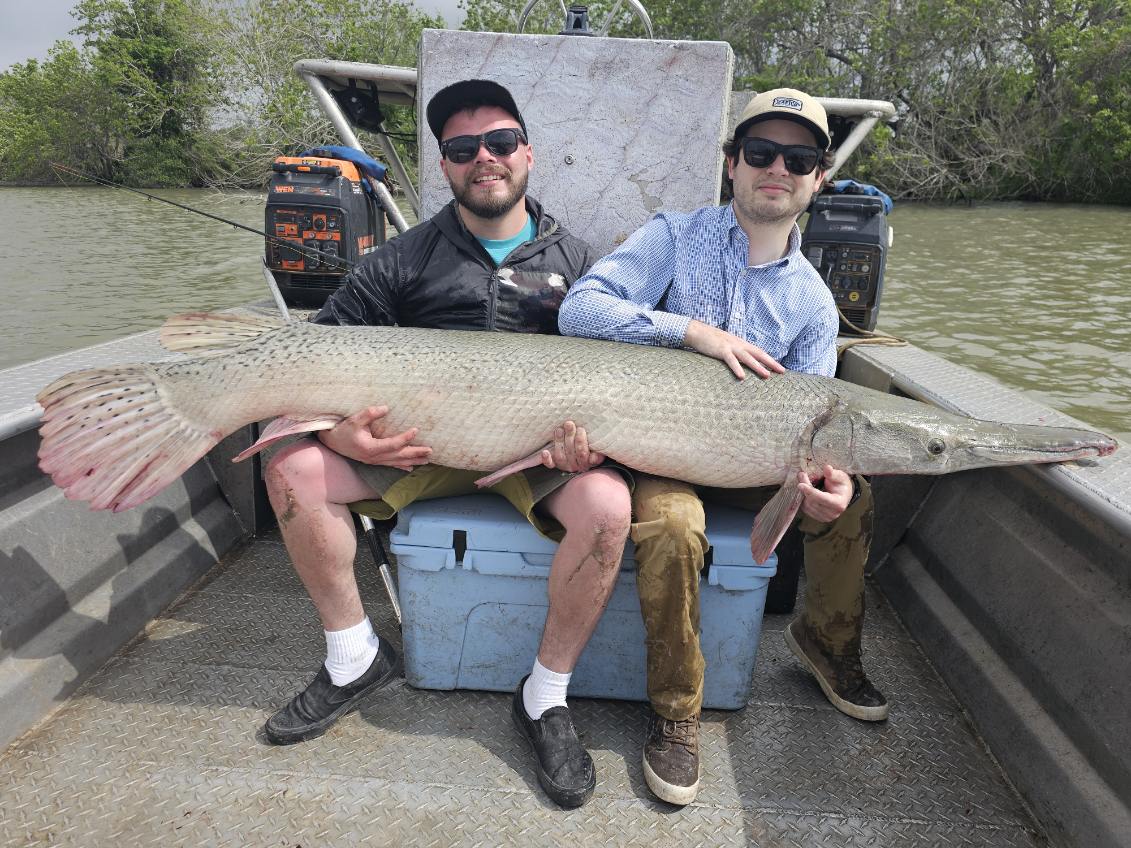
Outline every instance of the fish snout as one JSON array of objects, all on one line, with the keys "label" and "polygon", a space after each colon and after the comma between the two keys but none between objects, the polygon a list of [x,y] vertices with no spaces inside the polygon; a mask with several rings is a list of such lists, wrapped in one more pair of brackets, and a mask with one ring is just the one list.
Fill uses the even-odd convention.
[{"label": "fish snout", "polygon": [[1093,431],[1065,428],[1015,426],[1006,434],[998,434],[999,438],[976,440],[969,446],[970,453],[987,464],[1038,463],[1052,463],[1107,456],[1115,452],[1119,446],[1115,439],[1105,434]]}]

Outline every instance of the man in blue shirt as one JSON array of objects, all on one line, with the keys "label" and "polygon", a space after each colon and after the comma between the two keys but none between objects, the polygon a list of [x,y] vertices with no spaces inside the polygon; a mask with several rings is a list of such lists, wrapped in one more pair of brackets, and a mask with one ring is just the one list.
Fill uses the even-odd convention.
[{"label": "man in blue shirt", "polygon": [[[658,214],[571,287],[558,315],[563,334],[693,349],[721,360],[741,380],[747,368],[763,380],[787,369],[834,376],[838,314],[830,291],[799,250],[800,234],[796,221],[819,187],[832,160],[826,114],[819,103],[800,91],[779,88],[753,98],[740,117],[733,138],[723,147],[734,194],[731,204],[691,212]],[[705,662],[698,645],[699,615],[698,581],[707,546],[703,499],[760,507],[774,490],[718,490],[637,474],[633,502],[638,588],[647,637],[648,691],[653,710],[644,749],[644,775],[654,794],[673,804],[691,803],[699,784],[698,732]],[[866,677],[860,659],[864,571],[871,536],[872,500],[867,482],[826,465],[822,480],[800,480],[807,591],[805,612],[785,632],[787,643],[838,709],[863,721],[887,718],[887,702]]]}]

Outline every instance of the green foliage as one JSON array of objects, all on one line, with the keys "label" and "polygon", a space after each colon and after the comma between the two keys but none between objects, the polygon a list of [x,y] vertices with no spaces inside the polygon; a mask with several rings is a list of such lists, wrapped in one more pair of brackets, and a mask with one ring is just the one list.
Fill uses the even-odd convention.
[{"label": "green foliage", "polygon": [[[390,0],[212,0],[222,33],[223,81],[227,94],[225,114],[219,117],[226,139],[236,147],[227,167],[218,169],[212,181],[253,186],[268,179],[270,162],[278,155],[295,153],[310,147],[341,142],[330,123],[322,116],[308,90],[292,69],[299,59],[329,59],[415,67],[420,33],[426,27],[443,27],[443,21],[418,12],[409,2]],[[416,159],[415,118],[410,108],[382,104],[385,124],[411,177]],[[372,152],[380,152],[375,140],[362,137],[362,143]]]},{"label": "green foliage", "polygon": [[0,134],[15,138],[0,155],[8,178],[31,182],[51,180],[50,161],[59,160],[103,177],[135,184],[184,185],[192,175],[187,163],[197,142],[208,130],[206,119],[209,101],[215,96],[208,21],[197,0],[81,0],[72,13],[79,22],[75,32],[85,38],[81,51],[68,42],[58,42],[45,62],[17,65],[0,75]]},{"label": "green foliage", "polygon": [[[887,100],[897,105],[898,122],[874,133],[849,164],[853,176],[874,182],[896,196],[927,198],[1017,198],[1127,203],[1131,190],[1131,0],[827,0],[645,0],[658,39],[727,40],[735,50],[735,90],[792,85],[819,95]],[[422,13],[408,0],[78,0],[74,13],[83,47],[60,41],[45,61],[20,63],[0,73],[0,171],[8,181],[52,181],[52,159],[134,185],[263,184],[273,157],[338,139],[291,68],[299,58],[322,58],[414,66],[421,29],[443,23]],[[462,0],[466,29],[516,32],[524,0]],[[590,5],[591,26],[619,37],[643,37],[646,30],[626,5],[607,23],[615,0],[598,0]],[[407,167],[414,167],[416,127],[411,109],[385,105],[386,124]],[[556,34],[563,24],[559,2],[544,0],[534,7],[525,31]]]},{"label": "green foliage", "polygon": [[53,180],[50,161],[63,161],[87,169],[97,168],[118,149],[115,111],[110,97],[100,85],[90,65],[71,42],[58,42],[44,63],[33,61],[13,66],[0,76],[0,172],[10,181],[33,183]]}]

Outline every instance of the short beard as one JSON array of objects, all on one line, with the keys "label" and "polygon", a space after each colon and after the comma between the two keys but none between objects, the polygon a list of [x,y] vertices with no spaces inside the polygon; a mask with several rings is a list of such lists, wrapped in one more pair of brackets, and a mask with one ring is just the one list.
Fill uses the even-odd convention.
[{"label": "short beard", "polygon": [[453,194],[458,203],[473,214],[483,219],[492,220],[502,217],[512,210],[527,190],[528,175],[524,174],[516,180],[512,171],[504,180],[510,190],[502,196],[491,196],[481,199],[472,197],[473,182],[474,177],[469,175],[469,179],[460,188],[450,180],[449,181]]},{"label": "short beard", "polygon": [[734,201],[743,218],[753,224],[762,225],[776,224],[787,220],[795,221],[808,206],[811,198],[798,196],[795,202],[786,207],[764,212],[760,209],[757,202],[747,197],[735,194]]}]

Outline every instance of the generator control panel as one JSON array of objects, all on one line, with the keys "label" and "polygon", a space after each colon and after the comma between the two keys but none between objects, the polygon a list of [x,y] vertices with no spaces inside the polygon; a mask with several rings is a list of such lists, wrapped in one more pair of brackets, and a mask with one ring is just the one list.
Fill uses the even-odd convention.
[{"label": "generator control panel", "polygon": [[269,255],[273,260],[272,265],[286,271],[313,271],[317,269],[328,271],[345,270],[345,264],[338,260],[342,255],[342,214],[341,210],[318,211],[308,208],[278,206],[269,208],[267,217],[268,231],[273,233],[279,239],[302,244],[306,251],[295,250],[277,241],[269,245]]},{"label": "generator control panel", "polygon": [[882,293],[887,251],[891,243],[891,229],[887,222],[883,201],[878,196],[829,194],[818,196],[811,209],[802,242],[802,252],[818,271],[833,295],[836,304],[850,325],[842,324],[841,332],[852,334],[856,329],[870,331],[875,329]]}]

